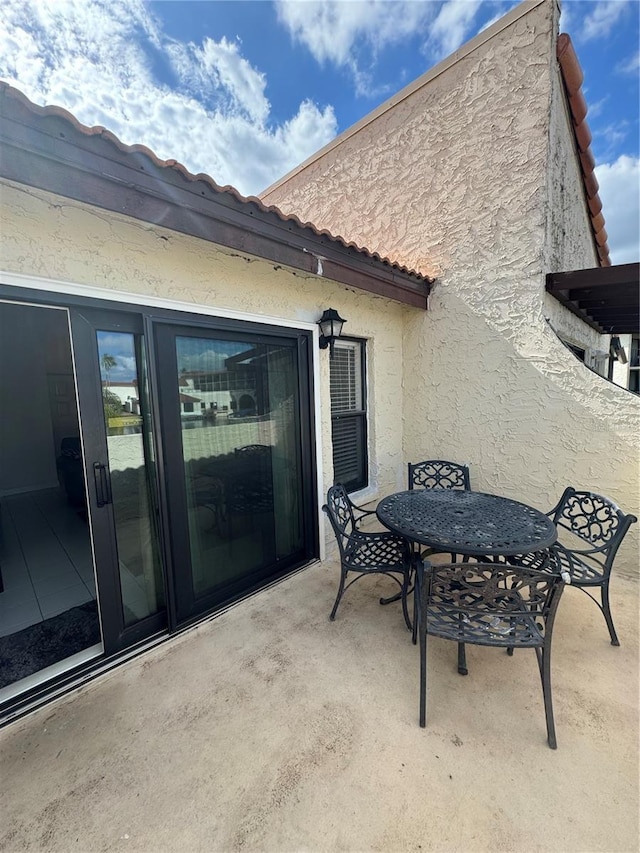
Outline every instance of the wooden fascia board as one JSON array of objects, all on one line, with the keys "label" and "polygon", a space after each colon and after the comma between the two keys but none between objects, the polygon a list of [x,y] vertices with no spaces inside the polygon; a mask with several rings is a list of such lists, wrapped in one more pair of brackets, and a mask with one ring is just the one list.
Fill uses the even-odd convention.
[{"label": "wooden fascia board", "polygon": [[640,277],[640,264],[635,263],[582,270],[548,274],[546,278],[546,290],[552,293],[580,289],[606,287],[627,284],[638,284]]},{"label": "wooden fascia board", "polygon": [[57,116],[50,116],[50,129],[61,128],[58,133],[43,133],[32,126],[4,117],[0,137],[7,150],[0,160],[0,174],[3,178],[51,192],[55,194],[263,258],[269,261],[320,276],[403,303],[426,309],[430,287],[427,281],[405,275],[392,266],[341,247],[329,238],[270,213],[249,202],[241,202],[229,193],[220,192],[201,180],[190,181],[176,170],[155,166],[146,155],[134,151],[121,154],[108,140],[81,134]]}]

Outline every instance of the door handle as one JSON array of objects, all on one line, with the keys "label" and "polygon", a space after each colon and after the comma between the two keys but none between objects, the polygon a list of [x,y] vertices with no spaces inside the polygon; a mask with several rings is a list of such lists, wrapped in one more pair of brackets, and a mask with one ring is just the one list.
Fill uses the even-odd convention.
[{"label": "door handle", "polygon": [[94,461],[93,466],[95,491],[96,495],[96,503],[98,507],[102,507],[108,504],[112,503],[112,497],[110,477],[109,471],[106,465]]}]

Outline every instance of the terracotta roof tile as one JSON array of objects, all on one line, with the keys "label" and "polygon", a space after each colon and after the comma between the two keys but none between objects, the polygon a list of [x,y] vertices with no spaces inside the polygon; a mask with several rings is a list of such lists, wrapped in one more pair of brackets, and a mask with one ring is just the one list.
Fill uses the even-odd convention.
[{"label": "terracotta roof tile", "polygon": [[208,175],[204,173],[192,174],[185,166],[174,159],[161,160],[150,148],[140,144],[128,145],[124,143],[112,132],[101,126],[89,127],[80,123],[77,118],[64,108],[53,105],[40,106],[32,102],[19,90],[0,80],[0,95],[18,100],[34,114],[41,116],[56,116],[66,121],[77,131],[88,137],[98,136],[110,142],[120,151],[129,154],[141,154],[149,159],[155,166],[173,170],[181,174],[183,178],[190,182],[202,182],[219,194],[231,194],[240,204],[254,205],[263,213],[274,214],[284,223],[290,222],[302,229],[309,229],[316,235],[349,249],[401,273],[432,284],[432,279],[421,273],[384,257],[338,235],[331,234],[327,229],[320,230],[311,222],[304,222],[295,215],[285,215],[276,205],[265,205],[257,196],[243,196],[233,187],[229,185],[220,186]]},{"label": "terracotta roof tile", "polygon": [[584,76],[569,35],[563,32],[557,39],[557,54],[572,120],[588,206],[590,212],[591,226],[601,266],[611,266],[604,217],[601,212],[602,204],[598,194],[599,186],[595,174],[595,160],[590,149],[592,138],[586,119],[588,108],[581,88]]}]

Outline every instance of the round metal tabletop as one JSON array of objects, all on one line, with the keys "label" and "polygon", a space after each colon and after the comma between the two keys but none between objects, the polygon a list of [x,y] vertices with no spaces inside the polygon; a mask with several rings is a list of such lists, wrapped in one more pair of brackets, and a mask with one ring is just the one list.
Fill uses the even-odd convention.
[{"label": "round metal tabletop", "polygon": [[554,523],[541,512],[525,504],[499,496],[470,491],[439,489],[417,489],[393,494],[381,500],[376,511],[378,519],[387,528],[418,543],[445,552],[453,552],[464,555],[500,555],[509,556],[528,553],[550,547],[556,541],[557,533]]}]

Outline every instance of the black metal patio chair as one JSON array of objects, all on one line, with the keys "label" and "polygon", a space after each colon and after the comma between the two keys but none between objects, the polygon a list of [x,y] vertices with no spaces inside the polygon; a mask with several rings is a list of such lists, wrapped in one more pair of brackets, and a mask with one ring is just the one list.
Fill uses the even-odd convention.
[{"label": "black metal patio chair", "polygon": [[[638,520],[634,515],[625,513],[608,497],[588,491],[580,491],[568,486],[556,506],[547,513],[558,529],[559,540],[553,547],[561,563],[562,570],[569,573],[571,585],[579,588],[592,599],[602,612],[608,628],[612,645],[620,646],[611,614],[609,595],[609,584],[615,556],[630,526]],[[590,591],[600,588],[600,602]],[[520,560],[525,564],[531,563],[531,557],[524,557]]]},{"label": "black metal patio chair", "polygon": [[[408,483],[409,491],[417,488],[430,489],[443,489],[470,490],[470,471],[467,465],[452,462],[444,460],[427,460],[417,463],[408,463]],[[421,557],[428,557],[438,552],[430,547],[421,551]],[[450,552],[452,562],[456,561],[457,553]]]},{"label": "black metal patio chair", "polygon": [[456,563],[444,565],[430,565],[418,557],[416,571],[416,594],[418,601],[418,633],[420,645],[420,727],[426,727],[427,681],[427,636],[431,635],[454,641],[458,644],[458,672],[467,675],[465,644],[513,648],[535,648],[542,684],[548,743],[553,750],[557,748],[551,691],[550,658],[553,625],[564,582],[559,572],[545,572],[497,563]]},{"label": "black metal patio chair", "polygon": [[[322,507],[329,519],[336,537],[340,553],[341,571],[338,592],[329,618],[333,621],[344,592],[356,581],[363,576],[376,573],[390,576],[399,586],[403,612],[406,625],[411,631],[412,627],[408,612],[407,599],[411,566],[411,550],[408,542],[402,537],[390,532],[372,532],[360,530],[360,525],[364,518],[376,515],[373,511],[363,509],[352,502],[343,484],[336,484],[328,490],[326,504]],[[355,573],[354,577],[347,583],[348,573]],[[381,599],[381,603],[387,603],[391,599]]]}]

